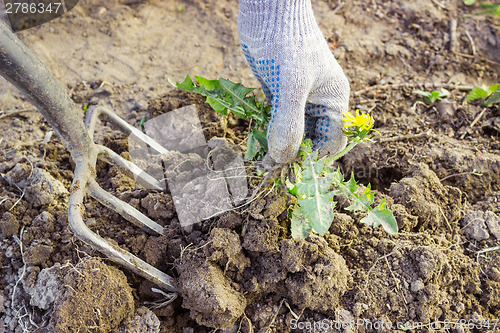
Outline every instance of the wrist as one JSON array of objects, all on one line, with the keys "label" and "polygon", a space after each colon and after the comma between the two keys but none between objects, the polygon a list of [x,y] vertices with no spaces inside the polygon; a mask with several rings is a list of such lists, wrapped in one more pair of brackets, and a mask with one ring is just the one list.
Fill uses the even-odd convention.
[{"label": "wrist", "polygon": [[291,38],[298,38],[307,37],[317,33],[319,30],[315,19],[310,0],[239,0],[239,14],[238,21],[240,33],[243,33],[246,37],[255,38],[266,38],[278,36],[288,36]]}]

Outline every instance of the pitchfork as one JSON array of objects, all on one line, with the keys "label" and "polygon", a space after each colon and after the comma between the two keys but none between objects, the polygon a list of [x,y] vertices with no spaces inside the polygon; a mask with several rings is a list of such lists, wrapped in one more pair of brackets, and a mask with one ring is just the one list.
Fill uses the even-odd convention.
[{"label": "pitchfork", "polygon": [[125,133],[136,137],[160,153],[167,153],[166,149],[138,129],[131,126],[111,111],[99,106],[93,108],[87,112],[85,124],[80,116],[81,112],[69,97],[63,87],[42,63],[4,23],[0,22],[0,74],[21,91],[38,110],[52,127],[70,153],[75,164],[74,176],[70,196],[68,217],[70,228],[79,239],[101,252],[113,261],[149,280],[168,291],[177,292],[173,278],[119,247],[110,243],[89,229],[83,221],[84,206],[83,202],[87,193],[107,207],[117,212],[125,218],[153,235],[162,235],[164,228],[131,206],[102,189],[95,180],[97,159],[102,159],[109,163],[113,162],[131,172],[152,188],[162,189],[160,182],[133,163],[127,160],[108,148],[93,142],[93,135],[98,116],[104,114]]}]

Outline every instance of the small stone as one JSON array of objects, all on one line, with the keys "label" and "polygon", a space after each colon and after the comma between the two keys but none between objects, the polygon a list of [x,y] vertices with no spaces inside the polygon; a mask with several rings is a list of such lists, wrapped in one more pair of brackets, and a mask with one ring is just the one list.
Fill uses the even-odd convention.
[{"label": "small stone", "polygon": [[44,310],[48,310],[52,305],[57,297],[61,292],[63,276],[60,263],[56,263],[55,265],[49,268],[43,269],[38,275],[36,283],[31,294],[30,304]]},{"label": "small stone", "polygon": [[463,311],[465,310],[465,306],[462,302],[458,302],[456,306],[455,307],[455,311],[459,314]]},{"label": "small stone", "polygon": [[[4,162],[0,163],[0,173],[5,173],[7,172],[15,166],[13,165],[17,165],[12,161],[11,160]],[[5,175],[4,176],[5,178]]]},{"label": "small stone", "polygon": [[500,117],[492,117],[494,118],[490,118],[485,121],[484,121],[482,125],[483,129],[494,130],[492,131],[500,132]]},{"label": "small stone", "polygon": [[54,225],[55,221],[55,217],[47,211],[43,211],[42,213],[35,217],[35,218],[32,222],[33,227],[34,226],[42,227],[48,232],[53,232],[55,227]]},{"label": "small stone", "polygon": [[339,322],[352,322],[356,319],[352,316],[354,315],[349,311],[345,309],[340,309],[336,311],[337,318]]},{"label": "small stone", "polygon": [[500,282],[500,271],[499,269],[495,267],[491,267],[489,274],[488,274],[490,279],[497,282]]},{"label": "small stone", "polygon": [[31,166],[25,163],[18,163],[11,169],[5,174],[5,178],[9,184],[10,185],[12,186],[16,185],[23,189],[26,185],[26,179],[30,176],[31,170]]},{"label": "small stone", "polygon": [[436,108],[438,111],[443,121],[451,123],[455,118],[456,112],[456,108],[453,102],[446,100],[442,100],[437,103],[436,104]]},{"label": "small stone", "polygon": [[464,227],[464,232],[471,238],[478,241],[484,240],[489,238],[489,235],[487,227],[485,223],[485,212],[481,211],[469,211],[461,223]]},{"label": "small stone", "polygon": [[5,311],[5,298],[3,294],[1,292],[0,295],[0,313],[4,313]]},{"label": "small stone", "polygon": [[491,211],[486,211],[484,214],[485,218],[485,222],[488,227],[490,234],[491,234],[498,240],[500,240],[500,219],[497,214],[496,214]]},{"label": "small stone", "polygon": [[411,284],[411,291],[413,292],[417,292],[423,289],[424,289],[425,286],[422,280],[419,279],[414,281]]},{"label": "small stone", "polygon": [[62,183],[62,182],[56,179],[48,172],[39,168],[34,168],[31,176],[27,180],[25,194],[27,201],[36,206],[48,205],[55,202],[58,197],[70,194],[69,193]]},{"label": "small stone", "polygon": [[92,14],[92,17],[95,18],[99,18],[99,16],[103,15],[107,11],[106,7],[102,6],[100,6],[96,8]]},{"label": "small stone", "polygon": [[488,43],[493,46],[496,46],[497,44],[497,42],[494,36],[490,35],[489,35],[487,39]]}]

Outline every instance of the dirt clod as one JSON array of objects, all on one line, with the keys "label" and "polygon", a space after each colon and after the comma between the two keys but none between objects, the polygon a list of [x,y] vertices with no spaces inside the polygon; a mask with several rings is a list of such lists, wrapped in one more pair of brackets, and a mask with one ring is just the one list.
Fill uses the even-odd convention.
[{"label": "dirt clod", "polygon": [[280,227],[276,219],[254,220],[253,219],[248,222],[246,231],[244,238],[243,246],[246,250],[258,252],[277,251],[279,247],[279,243]]},{"label": "dirt clod", "polygon": [[[81,111],[95,104],[107,106],[135,128],[154,134],[170,153],[161,156],[143,146],[135,152],[128,135],[116,130],[104,116],[98,123],[93,139],[135,163],[158,180],[166,179],[165,190],[151,189],[117,166],[99,161],[95,173],[97,182],[105,190],[133,206],[164,227],[163,235],[150,235],[87,196],[83,221],[95,232],[179,280],[184,288],[178,300],[151,313],[143,308],[133,312],[129,283],[136,306],[165,300],[151,289],[154,285],[129,270],[78,262],[83,258],[100,256],[99,252],[77,239],[68,226],[68,194],[74,171],[71,155],[43,118],[9,81],[0,80],[0,332],[63,332],[160,332],[209,333],[216,327],[228,327],[226,333],[290,332],[293,322],[346,324],[363,320],[375,323],[439,323],[439,327],[408,331],[447,331],[443,323],[454,318],[470,323],[493,323],[500,315],[500,262],[498,220],[500,213],[500,119],[497,104],[481,107],[481,101],[466,102],[468,88],[499,83],[500,33],[497,20],[491,15],[469,15],[481,10],[478,3],[467,7],[461,0],[311,1],[317,23],[350,83],[349,111],[371,112],[378,133],[335,162],[347,176],[352,172],[363,189],[370,183],[377,199],[385,198],[399,225],[397,236],[359,223],[364,214],[347,210],[348,200],[336,195],[335,219],[327,234],[302,241],[291,240],[287,206],[295,203],[281,186],[256,189],[261,181],[258,162],[220,172],[247,145],[247,132],[255,122],[219,114],[210,108],[204,97],[172,88],[166,81],[182,81],[187,73],[213,79],[224,77],[252,88],[260,85],[246,61],[238,37],[238,2],[233,0],[173,1],[149,0],[84,0],[59,19],[16,33],[57,78]],[[429,105],[414,90],[434,91],[449,90],[446,99]],[[260,199],[235,209],[247,188]],[[166,121],[162,116],[182,107],[180,121]],[[386,332],[382,329],[358,327],[341,332]],[[450,330],[457,333],[489,330],[464,326]],[[202,132],[187,119],[200,121]],[[63,267],[58,285],[56,265]],[[250,176],[246,179],[233,171],[243,171]]]},{"label": "dirt clod", "polygon": [[218,227],[233,229],[235,229],[239,228],[242,224],[243,223],[241,215],[233,211],[229,211],[229,212],[222,214],[218,217],[217,224]]},{"label": "dirt clod", "polygon": [[25,194],[27,200],[36,206],[39,206],[51,204],[55,204],[59,200],[64,199],[62,198],[70,193],[67,190],[61,182],[53,177],[49,172],[39,168],[34,168],[31,176],[27,180],[26,190]]},{"label": "dirt clod", "polygon": [[54,249],[53,245],[40,243],[37,240],[26,249],[25,256],[26,263],[29,265],[39,265],[45,262],[50,256]]},{"label": "dirt clod", "polygon": [[5,178],[7,181],[11,186],[15,184],[21,188],[24,188],[26,185],[26,181],[27,179],[30,175],[32,171],[32,167],[27,163],[18,163],[11,169],[5,174]]},{"label": "dirt clod", "polygon": [[9,212],[5,212],[1,218],[0,219],[0,230],[2,233],[4,237],[9,237],[15,235],[17,235],[20,225],[18,218],[13,214]]},{"label": "dirt clod", "polygon": [[497,240],[500,240],[500,219],[498,215],[490,211],[487,211],[484,213],[485,217],[485,222],[488,227],[490,234],[494,236]]},{"label": "dirt clod", "polygon": [[232,286],[232,282],[225,276],[223,270],[217,265],[193,253],[186,253],[179,262],[177,269],[179,273],[179,277],[178,281],[183,299],[182,306],[191,311],[191,316],[198,324],[220,329],[226,329],[232,327],[238,318],[243,314],[247,303],[245,297]]},{"label": "dirt clod", "polygon": [[391,184],[390,191],[396,203],[400,203],[406,207],[412,215],[416,215],[419,219],[418,226],[421,228],[430,228],[437,229],[442,227],[450,229],[457,224],[461,216],[462,208],[461,198],[462,194],[458,188],[442,185],[439,179],[433,171],[425,164],[417,164],[410,171],[411,177],[405,177],[400,182]]},{"label": "dirt clod", "polygon": [[329,247],[324,239],[312,234],[306,241],[302,240],[284,240],[281,246],[281,250],[283,257],[283,267],[290,273],[285,281],[291,299],[294,304],[302,308],[307,308],[319,311],[331,311],[337,307],[343,294],[347,291],[350,284],[352,282],[350,273],[343,258]]},{"label": "dirt clod", "polygon": [[221,228],[213,228],[207,241],[207,245],[206,249],[207,257],[210,261],[217,262],[221,267],[225,267],[225,270],[233,268],[237,271],[243,272],[250,264],[250,260],[245,257],[239,237],[233,230]]},{"label": "dirt clod", "polygon": [[133,317],[127,319],[123,324],[121,328],[118,332],[121,333],[156,333],[160,332],[160,321],[156,315],[152,311],[145,307],[142,307],[138,309]]},{"label": "dirt clod", "polygon": [[132,291],[124,274],[115,267],[106,265],[98,259],[91,258],[80,261],[64,278],[65,291],[59,295],[54,306],[54,314],[52,318],[52,324],[56,333],[79,331],[108,332],[114,331],[122,321],[133,314],[134,306]]}]

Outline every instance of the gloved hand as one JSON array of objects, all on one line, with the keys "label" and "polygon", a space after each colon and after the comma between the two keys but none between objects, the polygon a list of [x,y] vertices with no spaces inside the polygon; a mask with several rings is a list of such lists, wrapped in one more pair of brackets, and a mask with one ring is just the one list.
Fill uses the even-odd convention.
[{"label": "gloved hand", "polygon": [[240,0],[238,23],[239,35],[245,56],[254,74],[260,82],[268,100],[272,105],[272,115],[267,134],[270,157],[277,163],[286,163],[295,158],[304,135],[312,139],[315,149],[320,149],[321,153],[336,153],[345,147],[347,140],[342,131],[341,112],[348,112],[349,86],[348,80],[330,50],[315,20],[310,0]]}]

